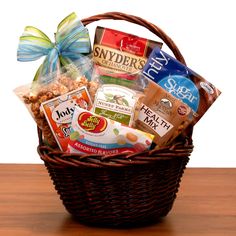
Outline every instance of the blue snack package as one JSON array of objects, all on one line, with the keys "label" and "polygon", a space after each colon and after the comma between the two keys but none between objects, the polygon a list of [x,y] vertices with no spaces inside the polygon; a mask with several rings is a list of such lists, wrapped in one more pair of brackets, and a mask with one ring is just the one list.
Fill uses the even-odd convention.
[{"label": "blue snack package", "polygon": [[181,100],[191,108],[194,113],[194,118],[193,123],[195,124],[200,119],[221,93],[217,88],[195,72],[180,62],[163,51],[156,47],[152,52],[149,57],[149,58],[142,71],[143,76],[151,80],[163,88],[171,94],[177,98]]}]

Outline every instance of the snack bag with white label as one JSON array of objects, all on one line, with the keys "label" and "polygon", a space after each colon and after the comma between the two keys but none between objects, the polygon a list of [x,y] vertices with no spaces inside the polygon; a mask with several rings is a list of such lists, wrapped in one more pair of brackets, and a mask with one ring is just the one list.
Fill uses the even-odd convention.
[{"label": "snack bag with white label", "polygon": [[175,97],[154,82],[150,81],[148,86],[145,90],[145,96],[143,102],[140,109],[138,117],[135,123],[135,128],[151,133],[155,135],[154,141],[159,147],[167,145],[177,137],[193,120],[193,113],[191,108],[180,100]]},{"label": "snack bag with white label", "polygon": [[108,118],[121,123],[127,126],[132,126],[133,122],[136,116],[135,110],[139,107],[139,102],[143,97],[143,93],[133,90],[123,86],[112,84],[105,84],[98,88],[95,97],[93,108],[93,112],[104,117]]},{"label": "snack bag with white label", "polygon": [[194,113],[193,124],[197,123],[199,120],[209,108],[217,98],[221,92],[209,82],[195,72],[190,69],[163,51],[156,47],[152,52],[148,60],[143,69],[142,74],[147,78],[151,80],[160,86],[174,96],[190,107]]},{"label": "snack bag with white label", "polygon": [[69,139],[72,116],[76,106],[82,107],[82,108],[90,110],[92,106],[91,100],[88,92],[85,86],[67,93],[55,98],[42,103],[41,107],[47,120],[53,134],[58,145],[62,151],[66,151]]},{"label": "snack bag with white label", "polygon": [[102,155],[114,154],[126,152],[139,152],[144,151],[149,149],[152,143],[154,136],[151,134],[147,133],[125,126],[120,123],[98,115],[83,109],[79,107],[75,107],[71,126],[71,130],[70,139],[68,145],[68,153],[86,153]]}]

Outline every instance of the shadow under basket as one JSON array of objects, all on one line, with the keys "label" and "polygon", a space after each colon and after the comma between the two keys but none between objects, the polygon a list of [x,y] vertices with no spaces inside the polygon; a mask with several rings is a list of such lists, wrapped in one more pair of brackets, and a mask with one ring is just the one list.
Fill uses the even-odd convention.
[{"label": "shadow under basket", "polygon": [[[172,207],[179,187],[181,178],[193,148],[191,137],[192,128],[190,128],[187,136],[181,138],[175,141],[174,145],[155,150],[132,154],[123,154],[100,156],[102,155],[85,155],[64,153],[44,145],[42,138],[42,132],[38,128],[39,141],[38,152],[46,167],[57,191],[67,211],[73,215],[81,223],[99,226],[118,227],[126,227],[137,226],[156,221],[168,214]],[[84,25],[103,19],[125,20],[145,27],[162,39],[172,51],[177,59],[184,63],[184,59],[173,41],[158,27],[138,17],[116,12],[110,12],[104,14],[93,16],[83,20]]]}]

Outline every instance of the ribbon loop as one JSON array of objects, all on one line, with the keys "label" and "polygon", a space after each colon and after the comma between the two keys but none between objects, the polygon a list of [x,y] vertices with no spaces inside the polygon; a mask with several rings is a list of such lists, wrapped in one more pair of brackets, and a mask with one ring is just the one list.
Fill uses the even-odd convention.
[{"label": "ribbon loop", "polygon": [[62,66],[67,62],[72,62],[81,58],[83,56],[80,54],[87,54],[91,52],[91,47],[88,30],[84,27],[81,21],[77,19],[76,13],[71,13],[58,24],[57,31],[55,35],[55,43],[53,43],[47,35],[40,30],[32,26],[25,27],[24,31],[20,39],[17,52],[17,61],[33,61],[38,59],[44,56],[46,56],[44,61],[38,70],[35,76],[36,81],[40,76],[44,76],[47,74],[55,71]]}]

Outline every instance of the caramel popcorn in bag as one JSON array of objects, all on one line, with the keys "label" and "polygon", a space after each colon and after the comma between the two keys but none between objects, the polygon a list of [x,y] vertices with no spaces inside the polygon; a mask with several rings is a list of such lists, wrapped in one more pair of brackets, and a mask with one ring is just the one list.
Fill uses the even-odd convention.
[{"label": "caramel popcorn in bag", "polygon": [[83,86],[89,87],[89,83],[86,77],[82,76],[75,79],[71,79],[71,78],[65,75],[59,75],[50,83],[43,84],[39,84],[32,89],[32,85],[23,86],[17,87],[14,91],[19,98],[23,101],[36,123],[38,127],[42,130],[43,138],[45,143],[52,147],[56,147],[58,146],[53,134],[43,112],[41,105],[44,102],[79,88]]}]

